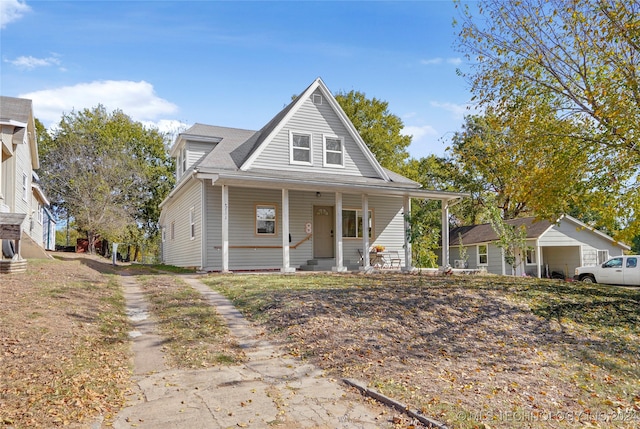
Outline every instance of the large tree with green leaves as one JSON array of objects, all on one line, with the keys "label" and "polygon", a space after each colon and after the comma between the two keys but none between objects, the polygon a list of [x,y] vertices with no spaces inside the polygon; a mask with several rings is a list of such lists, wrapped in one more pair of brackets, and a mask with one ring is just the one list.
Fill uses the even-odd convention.
[{"label": "large tree with green leaves", "polygon": [[404,125],[401,118],[391,113],[388,108],[388,102],[374,98],[368,99],[364,93],[353,90],[347,93],[340,92],[334,96],[351,121],[369,148],[383,167],[399,173],[409,158],[407,149],[411,143],[411,136],[401,135]]},{"label": "large tree with green leaves", "polygon": [[147,129],[141,123],[133,121],[121,111],[107,112],[103,105],[64,115],[51,137],[40,141],[41,168],[40,173],[44,188],[52,200],[52,205],[62,209],[76,224],[79,229],[87,233],[87,237],[91,246],[96,235],[112,241],[124,241],[149,239],[157,235],[158,205],[171,189],[174,181],[172,161],[167,154],[163,135],[154,129]]},{"label": "large tree with green leaves", "polygon": [[[460,3],[460,49],[466,53],[474,68],[468,75],[475,98],[481,105],[493,108],[500,117],[512,114],[523,106],[535,105],[542,99],[557,117],[573,125],[564,129],[551,122],[552,129],[539,128],[539,132],[559,137],[556,149],[569,159],[569,153],[577,151],[586,155],[587,175],[581,179],[584,200],[603,222],[612,225],[619,221],[626,227],[628,236],[640,229],[637,215],[640,209],[638,170],[640,163],[640,147],[637,143],[640,120],[640,4],[634,1],[606,0],[567,1],[563,0],[482,0],[476,3]],[[567,180],[559,171],[557,180]]]}]

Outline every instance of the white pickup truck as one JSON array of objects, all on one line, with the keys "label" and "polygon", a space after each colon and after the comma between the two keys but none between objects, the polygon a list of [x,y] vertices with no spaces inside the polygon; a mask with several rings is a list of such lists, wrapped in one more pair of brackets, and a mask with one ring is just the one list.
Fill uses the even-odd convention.
[{"label": "white pickup truck", "polygon": [[640,255],[627,255],[612,258],[600,265],[579,267],[575,269],[574,280],[591,283],[598,283],[618,285],[640,286]]}]

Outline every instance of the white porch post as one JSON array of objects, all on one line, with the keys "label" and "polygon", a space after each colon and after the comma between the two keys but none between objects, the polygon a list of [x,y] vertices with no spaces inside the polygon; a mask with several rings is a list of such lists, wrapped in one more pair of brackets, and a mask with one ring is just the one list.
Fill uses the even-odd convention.
[{"label": "white porch post", "polygon": [[449,226],[448,222],[449,212],[448,200],[443,199],[441,202],[441,217],[442,239],[442,266],[446,267],[450,265],[449,256],[450,251],[449,246]]},{"label": "white porch post", "polygon": [[537,239],[536,242],[535,251],[537,270],[537,277],[540,278],[542,277],[542,257],[541,248]]},{"label": "white porch post", "polygon": [[334,232],[335,230],[335,248],[336,266],[332,267],[332,271],[339,272],[343,272],[348,270],[344,265],[343,243],[342,230],[342,207],[343,201],[341,192],[335,192],[335,219],[336,217]]},{"label": "white porch post", "polygon": [[290,232],[289,207],[289,194],[288,189],[282,189],[282,216],[281,214],[282,223],[281,227],[282,235],[283,263],[281,270],[282,273],[288,273],[295,272],[295,268],[290,267],[290,249],[289,236]]},{"label": "white porch post", "polygon": [[229,272],[229,204],[228,185],[221,185],[221,189],[222,199],[221,203],[222,205],[221,233],[222,243],[222,272],[224,273]]},{"label": "white porch post", "polygon": [[412,246],[409,237],[411,226],[409,220],[411,213],[411,198],[405,195],[403,203],[404,225],[404,255],[405,263],[403,268],[402,266],[402,271],[410,271],[413,269],[412,252]]},{"label": "white porch post", "polygon": [[370,258],[369,249],[370,245],[369,232],[369,224],[370,220],[369,217],[368,198],[368,194],[362,194],[362,209],[363,235],[362,240],[363,265],[362,269],[366,269],[370,267]]}]

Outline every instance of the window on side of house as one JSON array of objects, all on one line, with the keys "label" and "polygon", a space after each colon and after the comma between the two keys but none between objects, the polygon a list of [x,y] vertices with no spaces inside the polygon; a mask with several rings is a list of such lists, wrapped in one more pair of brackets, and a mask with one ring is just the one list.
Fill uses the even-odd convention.
[{"label": "window on side of house", "polygon": [[39,201],[37,204],[37,220],[40,225],[44,224],[43,223],[43,206]]},{"label": "window on side of house", "polygon": [[269,204],[257,204],[255,208],[256,217],[255,230],[256,235],[261,236],[271,236],[276,235],[276,206]]},{"label": "window on side of house", "polygon": [[602,264],[608,260],[609,258],[609,251],[607,250],[598,250],[597,253],[597,263],[598,265]]},{"label": "window on side of house", "polygon": [[190,234],[190,240],[196,239],[195,238],[195,220],[194,207],[191,207],[189,213]]},{"label": "window on side of house", "polygon": [[182,160],[182,173],[186,172],[187,166],[187,151],[186,144],[182,149],[182,156],[181,154]]},{"label": "window on side of house", "polygon": [[171,240],[175,240],[175,221],[172,221],[170,227],[170,238]]},{"label": "window on side of house", "polygon": [[337,167],[344,167],[344,139],[339,137],[333,136],[329,136],[323,135],[323,150],[324,166]]},{"label": "window on side of house", "polygon": [[[362,210],[354,209],[346,209],[342,211],[342,236],[345,238],[363,238],[363,229],[365,222],[363,221]],[[373,214],[371,210],[369,210],[368,229],[369,238],[371,238],[373,233],[372,229],[373,219]]]},{"label": "window on side of house", "polygon": [[28,177],[27,173],[23,171],[22,180],[22,199],[27,202],[28,196]]},{"label": "window on side of house", "polygon": [[290,145],[290,163],[295,164],[312,165],[312,135],[309,133],[290,131],[289,135]]},{"label": "window on side of house", "polygon": [[487,265],[488,263],[488,245],[484,244],[486,245],[478,245],[477,248],[477,259],[478,265]]},{"label": "window on side of house", "polygon": [[165,242],[166,240],[166,229],[163,225],[161,228],[161,238],[162,242]]},{"label": "window on side of house", "polygon": [[537,264],[536,255],[535,249],[527,249],[526,252],[526,264],[529,265],[535,265]]}]

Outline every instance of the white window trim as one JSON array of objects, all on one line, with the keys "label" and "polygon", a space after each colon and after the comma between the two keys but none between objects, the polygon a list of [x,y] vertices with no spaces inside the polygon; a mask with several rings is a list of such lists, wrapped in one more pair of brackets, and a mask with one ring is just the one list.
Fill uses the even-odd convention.
[{"label": "white window trim", "polygon": [[29,200],[28,199],[28,177],[27,173],[23,170],[22,181],[22,199],[25,201]]},{"label": "white window trim", "polygon": [[[278,235],[278,214],[277,205],[274,203],[256,203],[254,209],[254,235],[257,237],[273,237]],[[257,210],[260,208],[272,208],[274,211],[274,233],[264,233],[258,232],[258,223]]]},{"label": "white window trim", "polygon": [[187,151],[186,144],[184,145],[182,149],[182,173],[183,175],[186,171],[187,169]]},{"label": "white window trim", "polygon": [[193,240],[195,239],[195,208],[191,206],[189,213],[190,236],[190,239]]},{"label": "white window trim", "polygon": [[[293,130],[289,130],[289,144],[290,164],[301,165],[313,165],[313,137],[312,133],[308,132],[299,131]],[[293,138],[294,134],[305,135],[309,137],[309,162],[304,161],[294,160],[294,153]],[[298,150],[302,150],[301,148],[297,148]]]},{"label": "white window trim", "polygon": [[[343,239],[348,240],[362,240],[363,236],[358,236],[358,225],[357,223],[358,219],[363,220],[362,212],[363,212],[361,208],[343,208],[343,213],[347,211],[354,211],[356,214],[356,237],[349,236],[345,236],[346,231],[343,227]],[[371,224],[370,240],[375,237],[375,231],[374,224],[375,226],[374,215],[374,209],[368,209],[370,216],[369,221]],[[365,230],[364,224],[362,230]],[[360,217],[358,217],[358,213],[360,213]],[[343,217],[344,220],[344,214]]]},{"label": "white window trim", "polygon": [[161,240],[162,242],[166,242],[166,227],[162,226],[161,229]]},{"label": "white window trim", "polygon": [[[486,266],[488,265],[489,245],[487,244],[480,244],[476,246],[476,251],[477,255],[476,257],[478,266]],[[483,245],[486,249],[486,253],[481,254],[486,256],[486,258],[487,262],[483,263],[480,262],[480,255],[481,257],[480,248]]]},{"label": "white window trim", "polygon": [[37,220],[40,225],[43,225],[43,217],[44,219],[43,212],[43,205],[39,202],[37,202]]},{"label": "white window trim", "polygon": [[[331,135],[323,135],[323,166],[333,168],[344,168],[345,164],[344,138],[339,136]],[[327,150],[327,138],[340,140],[341,148],[340,152],[332,150],[331,151]],[[341,153],[341,164],[335,164],[327,162],[327,153]]]},{"label": "white window trim", "polygon": [[[529,249],[525,250],[525,265],[530,266],[536,266],[537,264],[537,255],[535,249]],[[528,257],[527,257],[529,253],[531,253],[533,257],[532,258],[532,262],[528,262]]]}]

